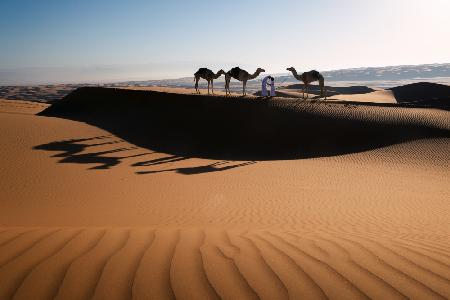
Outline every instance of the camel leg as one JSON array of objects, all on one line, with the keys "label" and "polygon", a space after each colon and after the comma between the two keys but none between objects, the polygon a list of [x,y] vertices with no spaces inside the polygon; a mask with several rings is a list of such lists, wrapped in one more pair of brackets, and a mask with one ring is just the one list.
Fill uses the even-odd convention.
[{"label": "camel leg", "polygon": [[245,92],[246,90],[246,81],[243,81],[243,96],[247,95],[246,94]]},{"label": "camel leg", "polygon": [[196,93],[199,93],[198,86],[199,77],[198,79],[196,76],[195,81],[196,81],[195,84],[195,89]]},{"label": "camel leg", "polygon": [[214,80],[211,80],[212,94],[214,95],[213,81]]},{"label": "camel leg", "polygon": [[229,80],[226,75],[225,80],[225,90],[227,96],[228,94]]},{"label": "camel leg", "polygon": [[210,81],[208,81],[208,96],[210,93]]},{"label": "camel leg", "polygon": [[324,78],[320,79],[319,83],[321,91],[321,97],[324,97],[326,100],[326,95],[324,95],[324,79],[322,79]]}]

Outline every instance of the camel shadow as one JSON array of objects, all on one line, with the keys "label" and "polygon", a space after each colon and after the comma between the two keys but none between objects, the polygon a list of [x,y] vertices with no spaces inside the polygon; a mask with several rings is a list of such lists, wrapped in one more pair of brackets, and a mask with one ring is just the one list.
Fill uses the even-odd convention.
[{"label": "camel shadow", "polygon": [[34,150],[42,150],[56,152],[60,152],[51,157],[62,158],[57,162],[62,163],[91,164],[97,164],[89,169],[93,170],[109,169],[120,164],[123,159],[146,155],[149,153],[125,156],[104,156],[106,155],[138,149],[137,147],[131,147],[125,148],[125,147],[104,151],[86,153],[82,153],[89,148],[116,144],[124,142],[120,140],[101,143],[89,144],[84,144],[87,142],[101,140],[110,138],[110,136],[98,136],[96,137],[65,140],[52,142],[45,144],[43,144],[33,147]]},{"label": "camel shadow", "polygon": [[[108,150],[83,153],[88,150],[103,146],[108,146],[123,143],[123,140],[112,140],[114,136],[99,136],[95,137],[83,138],[57,141],[43,144],[33,147],[34,150],[43,150],[57,153],[50,157],[60,158],[59,163],[64,164],[70,163],[88,165],[95,164],[87,170],[106,170],[117,166],[127,159],[155,154],[155,152],[148,152],[130,155],[114,156],[110,154],[119,153],[124,153],[134,150],[139,150],[139,147],[122,147]],[[234,164],[229,161],[222,161],[209,164],[191,167],[168,168],[161,170],[137,171],[134,173],[138,175],[151,174],[155,174],[165,172],[174,172],[185,175],[191,175],[223,171],[246,166],[257,162],[246,162]],[[172,166],[175,163],[189,159],[188,157],[180,157],[173,155],[131,163],[129,167],[153,167],[168,164]],[[97,141],[104,141],[106,142],[91,143]]]}]

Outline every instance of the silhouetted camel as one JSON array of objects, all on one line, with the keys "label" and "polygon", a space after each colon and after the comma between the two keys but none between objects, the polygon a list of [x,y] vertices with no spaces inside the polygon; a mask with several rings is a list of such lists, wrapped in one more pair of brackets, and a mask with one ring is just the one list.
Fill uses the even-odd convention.
[{"label": "silhouetted camel", "polygon": [[238,80],[243,82],[243,94],[245,97],[246,93],[246,87],[247,81],[256,78],[261,73],[266,71],[262,68],[258,68],[253,75],[250,75],[247,71],[243,70],[238,67],[234,67],[229,71],[225,74],[225,85],[226,95],[230,94],[229,86],[231,78],[234,78]]},{"label": "silhouetted camel", "polygon": [[213,80],[218,78],[223,74],[225,74],[224,70],[219,70],[217,74],[214,74],[214,72],[206,68],[201,68],[194,74],[195,88],[196,92],[199,93],[198,86],[198,81],[202,78],[208,81],[208,95],[210,92],[209,93],[210,83],[212,87],[212,94],[214,94],[213,85]]},{"label": "silhouetted camel", "polygon": [[[304,100],[305,98],[304,93],[306,88],[307,97],[306,98],[308,98],[308,88],[310,83],[317,81],[319,82],[319,84],[321,92],[320,96],[324,98],[324,78],[319,72],[315,70],[310,70],[312,71],[302,73],[302,75],[299,75],[294,67],[289,67],[291,68],[287,68],[287,70],[292,72],[293,76],[298,80],[303,82],[304,84],[304,88],[302,89],[303,95]],[[326,96],[325,94],[325,98],[326,100]]]}]

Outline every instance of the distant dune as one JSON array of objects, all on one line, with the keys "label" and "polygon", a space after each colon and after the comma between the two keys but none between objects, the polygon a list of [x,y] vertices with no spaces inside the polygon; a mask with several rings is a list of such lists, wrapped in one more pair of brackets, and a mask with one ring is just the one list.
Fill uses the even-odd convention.
[{"label": "distant dune", "polygon": [[432,89],[419,97],[428,103],[411,103],[412,87],[401,88],[401,94],[409,103],[386,103],[395,92],[377,91],[361,94],[341,94],[328,101],[284,98],[233,97],[194,95],[188,90],[161,88],[157,91],[90,87],[80,88],[52,104],[0,99],[0,192],[0,299],[345,299],[450,299],[450,111],[426,106],[439,92]]},{"label": "distant dune", "polygon": [[[351,95],[352,94],[364,94],[369,93],[375,91],[375,90],[366,86],[359,86],[341,87],[337,87],[325,86],[325,90],[327,91],[327,95],[330,96],[341,94]],[[309,88],[310,93],[318,95],[319,93],[320,95],[320,87],[317,85],[312,84]],[[283,89],[297,89],[295,90],[303,89],[303,84],[294,84],[283,87]]]},{"label": "distant dune", "polygon": [[450,109],[450,86],[439,84],[424,82],[420,82],[402,86],[395,87],[390,89],[393,93],[398,103],[403,103],[422,104],[430,106]]}]

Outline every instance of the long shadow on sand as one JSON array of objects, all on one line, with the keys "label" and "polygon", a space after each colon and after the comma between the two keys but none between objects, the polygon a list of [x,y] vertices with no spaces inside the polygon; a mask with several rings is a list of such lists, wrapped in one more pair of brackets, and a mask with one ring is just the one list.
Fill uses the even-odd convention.
[{"label": "long shadow on sand", "polygon": [[[58,117],[85,122],[103,129],[132,144],[155,152],[166,153],[169,158],[138,162],[135,166],[151,166],[156,164],[179,161],[192,157],[228,161],[247,161],[251,162],[265,160],[298,159],[332,156],[360,152],[417,139],[437,137],[450,137],[450,132],[447,127],[433,124],[433,120],[424,122],[421,116],[417,117],[418,112],[414,109],[379,105],[375,106],[339,104],[329,102],[282,99],[273,100],[172,94],[153,92],[86,87],[78,89],[42,112],[40,115]],[[124,157],[112,157],[104,158],[97,153],[74,157],[70,155],[64,157],[63,161],[98,162],[101,168],[109,168],[117,164]],[[187,168],[166,170],[187,174],[199,172],[209,172],[228,168],[213,164],[196,168]],[[65,153],[71,153],[81,146],[66,141],[37,146],[36,149],[51,150],[56,147],[66,147]],[[126,150],[120,149],[109,154]]]},{"label": "long shadow on sand", "polygon": [[[51,157],[60,158],[59,163],[94,164],[95,166],[88,168],[91,170],[105,170],[116,166],[128,159],[156,154],[154,152],[148,152],[129,155],[111,156],[114,153],[125,153],[139,149],[136,147],[121,147],[105,151],[95,151],[98,147],[107,146],[115,146],[125,141],[121,140],[114,140],[114,136],[98,136],[96,137],[73,139],[52,142],[36,146],[32,149],[55,152],[59,152]],[[185,175],[191,175],[223,171],[245,166],[256,163],[257,162],[244,162],[238,163],[227,161],[219,161],[209,164],[190,167],[173,167],[174,163],[190,159],[185,157],[179,157],[172,155],[131,163],[131,167],[153,167],[168,164],[172,167],[160,170],[154,170],[136,171],[135,173],[139,175],[160,173],[167,172],[174,172]],[[87,151],[89,153],[82,153]]]},{"label": "long shadow on sand", "polygon": [[61,158],[58,163],[96,164],[97,165],[89,169],[109,169],[119,164],[124,159],[146,155],[149,153],[138,154],[126,156],[104,156],[106,155],[138,149],[137,147],[122,148],[118,148],[106,151],[83,153],[81,153],[90,148],[93,147],[118,144],[122,141],[113,141],[101,143],[89,144],[85,144],[84,142],[96,141],[108,138],[108,136],[99,136],[97,137],[66,140],[53,142],[36,146],[32,149],[37,150],[55,151],[60,153],[51,156]]},{"label": "long shadow on sand", "polygon": [[206,165],[193,167],[189,167],[171,168],[162,170],[150,171],[139,171],[135,173],[140,174],[152,174],[165,172],[169,172],[173,171],[179,173],[179,174],[190,175],[205,173],[210,173],[215,172],[224,171],[253,164],[257,163],[253,161],[234,164],[228,164],[227,165],[228,161],[223,161],[221,162],[217,162]]}]

